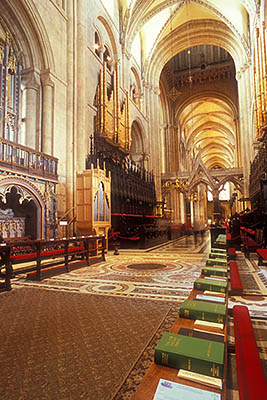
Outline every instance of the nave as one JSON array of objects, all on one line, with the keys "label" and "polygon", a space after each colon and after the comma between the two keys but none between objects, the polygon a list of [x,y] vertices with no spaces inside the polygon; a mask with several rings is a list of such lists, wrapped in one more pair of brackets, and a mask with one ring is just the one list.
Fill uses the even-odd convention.
[{"label": "nave", "polygon": [[[46,278],[39,282],[27,280],[23,275],[14,279],[11,292],[0,293],[1,345],[0,357],[3,372],[0,378],[0,399],[60,399],[118,400],[131,399],[153,359],[154,349],[163,332],[170,329],[177,317],[180,305],[188,296],[192,288],[193,282],[199,275],[210,249],[210,239],[208,231],[203,239],[198,236],[196,244],[192,235],[168,242],[168,244],[145,250],[119,250],[119,255],[114,255],[113,251],[108,252],[105,260],[89,266],[82,266],[68,273]],[[249,261],[241,252],[237,252],[237,261],[244,290],[242,297],[229,296],[229,308],[238,303],[248,306],[264,371],[267,372],[267,332],[266,328],[267,310],[267,293],[266,268],[258,267],[256,255],[252,254]],[[228,338],[228,361],[227,400],[239,399],[235,363],[233,324],[230,316]]]}]

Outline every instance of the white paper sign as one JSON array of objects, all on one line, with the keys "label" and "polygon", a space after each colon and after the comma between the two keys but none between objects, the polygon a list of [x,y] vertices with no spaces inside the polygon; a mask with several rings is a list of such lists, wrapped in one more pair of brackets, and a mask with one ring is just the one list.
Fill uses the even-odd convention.
[{"label": "white paper sign", "polygon": [[195,400],[221,400],[221,395],[219,394],[189,386],[166,380],[160,379],[154,398],[154,400]]}]

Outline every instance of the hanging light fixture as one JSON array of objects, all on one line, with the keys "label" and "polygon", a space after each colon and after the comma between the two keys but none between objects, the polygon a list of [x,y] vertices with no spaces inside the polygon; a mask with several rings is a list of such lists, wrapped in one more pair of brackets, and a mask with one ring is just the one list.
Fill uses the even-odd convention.
[{"label": "hanging light fixture", "polygon": [[170,29],[171,47],[171,56],[172,72],[171,70],[172,76],[172,87],[169,92],[168,95],[169,99],[170,98],[174,103],[180,94],[181,96],[181,92],[179,92],[176,88],[174,76],[174,58],[173,39],[173,33],[172,22],[173,18],[172,5],[170,7]]},{"label": "hanging light fixture", "polygon": [[191,1],[186,1],[187,13],[187,45],[188,63],[188,82],[190,86],[190,88],[192,87],[193,79],[192,73],[191,68],[192,70],[191,59],[191,54],[190,39],[190,35],[189,18],[189,9],[188,11],[189,3]]}]

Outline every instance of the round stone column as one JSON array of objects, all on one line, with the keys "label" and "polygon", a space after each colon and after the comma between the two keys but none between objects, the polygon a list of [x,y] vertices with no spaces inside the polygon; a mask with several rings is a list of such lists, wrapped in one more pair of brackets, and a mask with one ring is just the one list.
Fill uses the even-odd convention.
[{"label": "round stone column", "polygon": [[25,86],[26,110],[26,121],[25,119],[26,128],[25,143],[21,143],[35,150],[39,150],[39,127],[37,121],[39,99],[40,87],[40,77],[38,73],[32,70],[22,74],[22,81]]},{"label": "round stone column", "polygon": [[251,101],[252,95],[251,90],[252,84],[250,79],[249,66],[250,65],[246,65],[237,72],[236,77],[238,84],[239,109],[240,121],[240,149],[244,178],[244,196],[249,198],[249,186],[250,164],[253,158],[252,150],[253,138],[253,128],[251,123],[252,119],[251,118],[252,106]]},{"label": "round stone column", "polygon": [[42,90],[42,136],[41,151],[49,155],[53,155],[53,115],[54,111],[53,98],[53,91],[54,85],[49,71],[41,74]]}]

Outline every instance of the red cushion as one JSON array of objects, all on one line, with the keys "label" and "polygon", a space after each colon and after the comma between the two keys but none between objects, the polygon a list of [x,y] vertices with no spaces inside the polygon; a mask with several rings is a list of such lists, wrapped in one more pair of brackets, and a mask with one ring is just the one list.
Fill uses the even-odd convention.
[{"label": "red cushion", "polygon": [[237,374],[240,400],[250,400],[263,399],[267,398],[267,385],[259,355],[253,329],[247,307],[236,305],[233,308],[234,328],[235,340],[236,358]]},{"label": "red cushion", "polygon": [[11,260],[16,261],[29,259],[33,259],[37,257],[37,253],[24,253],[26,254],[21,254],[13,256],[10,257]]},{"label": "red cushion", "polygon": [[[11,260],[15,262],[17,261],[21,261],[29,259],[36,259],[37,257],[37,253],[35,252],[33,253],[28,253],[11,256]],[[57,249],[53,250],[47,251],[42,251],[40,254],[41,257],[47,257],[65,253],[65,249]],[[75,247],[71,247],[69,248],[69,252],[72,252],[84,250],[84,246],[77,246]]]},{"label": "red cushion", "polygon": [[266,260],[267,258],[267,249],[257,249],[257,253],[264,259]]},{"label": "red cushion", "polygon": [[55,249],[57,250],[45,251],[41,252],[40,255],[42,257],[51,256],[64,253],[64,249]]},{"label": "red cushion", "polygon": [[84,246],[78,246],[74,247],[70,247],[69,249],[69,252],[79,251],[80,250],[84,250]]},{"label": "red cushion", "polygon": [[238,293],[242,293],[243,289],[242,284],[239,273],[238,267],[236,262],[234,261],[230,261],[230,276],[231,288],[231,292]]}]

